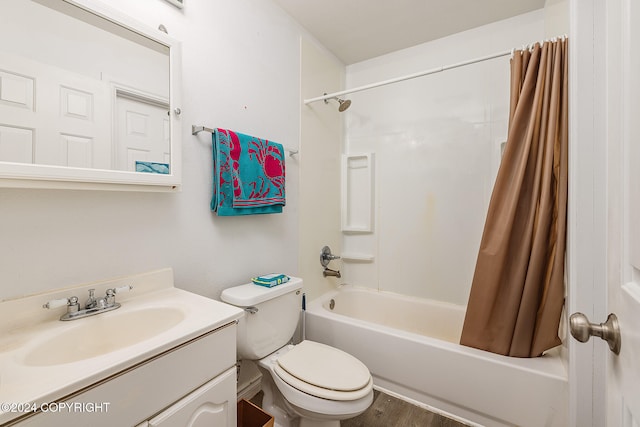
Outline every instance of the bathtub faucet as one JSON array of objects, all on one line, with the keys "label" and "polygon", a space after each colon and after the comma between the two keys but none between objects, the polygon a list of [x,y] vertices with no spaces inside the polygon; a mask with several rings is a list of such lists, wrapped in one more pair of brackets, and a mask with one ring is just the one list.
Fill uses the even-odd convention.
[{"label": "bathtub faucet", "polygon": [[341,278],[341,275],[339,270],[333,270],[329,268],[325,267],[323,271],[323,277],[330,277],[328,276],[334,277]]}]

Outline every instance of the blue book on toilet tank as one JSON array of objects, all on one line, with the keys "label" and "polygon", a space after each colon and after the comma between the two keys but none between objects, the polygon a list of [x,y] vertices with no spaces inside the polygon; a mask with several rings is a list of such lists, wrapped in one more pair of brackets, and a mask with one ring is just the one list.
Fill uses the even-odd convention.
[{"label": "blue book on toilet tank", "polygon": [[283,274],[269,274],[263,276],[255,277],[251,279],[254,284],[267,287],[272,287],[288,282],[290,278]]}]

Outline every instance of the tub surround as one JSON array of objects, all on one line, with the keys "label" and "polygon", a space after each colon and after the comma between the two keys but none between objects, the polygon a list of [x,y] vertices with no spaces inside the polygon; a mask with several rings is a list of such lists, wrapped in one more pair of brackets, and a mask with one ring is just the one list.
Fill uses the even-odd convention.
[{"label": "tub surround", "polygon": [[[550,351],[543,357],[528,359],[508,357],[458,345],[460,330],[443,330],[453,325],[459,316],[454,305],[398,295],[345,285],[338,291],[328,293],[308,304],[306,314],[306,338],[330,345],[350,353],[365,363],[370,370],[377,388],[405,398],[429,409],[486,426],[567,426],[568,390],[567,373],[557,350]],[[431,329],[443,329],[440,333],[433,331],[427,332],[438,337],[422,335],[421,326]],[[415,326],[408,331],[400,329],[403,324]],[[330,301],[334,300],[334,310],[329,309]]]},{"label": "tub surround", "polygon": [[[27,297],[0,302],[0,402],[40,404],[59,401],[69,395],[160,354],[229,324],[234,324],[242,315],[242,311],[235,307],[175,288],[171,268],[148,273],[57,290]],[[130,316],[153,327],[154,318],[143,318],[146,312],[152,316],[154,312],[158,312],[157,322],[166,324],[166,329],[161,328],[142,338],[130,340],[129,345],[104,349],[104,353],[87,353],[81,357],[73,353],[83,347],[81,342],[68,348],[68,364],[63,349],[58,348],[55,336],[64,342],[65,335],[76,333],[79,328],[95,329],[95,334],[120,334],[124,341],[131,332],[125,323],[111,329],[104,326],[119,316]],[[96,295],[103,295],[106,289],[132,284],[133,291],[117,296],[122,308],[75,321],[59,321],[60,316],[66,311],[66,307],[47,310],[41,307],[48,301],[77,295],[83,304],[89,289],[96,289]],[[0,424],[23,415],[3,409],[0,413]],[[167,317],[174,317],[173,321],[166,323]]]},{"label": "tub surround", "polygon": [[[354,104],[345,113],[345,155],[373,153],[375,157],[374,207],[368,201],[353,199],[356,208],[372,210],[373,224],[370,232],[347,232],[342,237],[342,253],[368,254],[372,261],[345,262],[341,271],[347,283],[429,299],[463,305],[467,302],[487,209],[501,156],[501,144],[506,140],[509,105],[509,55],[374,89],[348,94]],[[544,11],[538,10],[347,66],[345,87],[352,88],[503,52],[544,38]],[[364,185],[357,185],[353,191],[364,192]]]}]

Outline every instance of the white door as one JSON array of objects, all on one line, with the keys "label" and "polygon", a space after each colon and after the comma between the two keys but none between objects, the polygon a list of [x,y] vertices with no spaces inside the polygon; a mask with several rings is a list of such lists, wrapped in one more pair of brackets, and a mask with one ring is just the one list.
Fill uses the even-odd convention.
[{"label": "white door", "polygon": [[609,426],[637,427],[640,423],[640,51],[640,3],[636,0],[607,1],[607,67],[608,95],[607,110],[608,170],[609,212],[608,229],[608,309],[617,315],[620,324],[621,338],[620,356],[610,356],[607,360],[607,384],[609,400],[607,421]]},{"label": "white door", "polygon": [[168,103],[159,101],[139,95],[127,94],[121,91],[117,91],[116,98],[116,170],[136,171],[136,162],[139,161],[169,164],[170,154],[170,120]]},{"label": "white door", "polygon": [[640,422],[640,51],[640,5],[637,0],[571,0],[571,83],[573,91],[571,108],[573,159],[570,152],[571,189],[574,193],[570,217],[569,281],[568,312],[584,311],[595,325],[604,322],[609,312],[617,315],[621,337],[619,356],[610,351],[607,343],[595,337],[585,345],[572,340],[568,344],[570,356],[570,417],[572,426],[639,427]]},{"label": "white door", "polygon": [[0,53],[0,161],[90,168],[111,169],[109,93],[108,85],[101,81],[29,59],[5,53]]}]

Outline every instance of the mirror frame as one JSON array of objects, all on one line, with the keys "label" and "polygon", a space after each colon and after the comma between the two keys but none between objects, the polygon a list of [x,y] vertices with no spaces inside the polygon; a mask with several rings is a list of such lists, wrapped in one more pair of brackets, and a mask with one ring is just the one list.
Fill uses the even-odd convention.
[{"label": "mirror frame", "polygon": [[97,16],[115,23],[126,29],[137,33],[169,48],[170,85],[169,89],[170,121],[170,173],[165,175],[161,174],[100,169],[80,168],[61,166],[6,162],[0,162],[0,187],[11,188],[35,188],[80,189],[138,191],[180,191],[182,172],[181,139],[182,135],[181,116],[181,47],[179,42],[159,30],[155,30],[140,22],[96,0],[62,0],[65,2],[85,10]]}]

